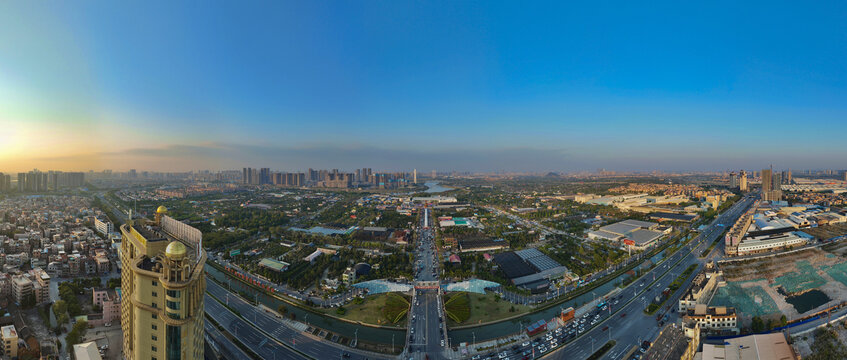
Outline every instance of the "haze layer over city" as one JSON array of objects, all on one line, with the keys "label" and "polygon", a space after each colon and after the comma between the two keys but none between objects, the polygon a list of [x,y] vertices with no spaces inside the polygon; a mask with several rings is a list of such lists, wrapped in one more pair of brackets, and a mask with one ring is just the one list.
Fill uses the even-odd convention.
[{"label": "haze layer over city", "polygon": [[842,2],[703,3],[419,2],[74,2],[10,1],[0,7],[0,359],[416,359],[732,360],[753,359],[847,359],[847,144],[847,74],[845,70],[847,9]]}]

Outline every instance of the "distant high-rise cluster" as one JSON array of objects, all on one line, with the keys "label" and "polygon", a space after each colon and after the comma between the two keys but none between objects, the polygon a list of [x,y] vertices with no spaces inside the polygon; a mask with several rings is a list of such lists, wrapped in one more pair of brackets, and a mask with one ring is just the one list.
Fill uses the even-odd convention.
[{"label": "distant high-rise cluster", "polygon": [[743,170],[737,173],[732,171],[729,176],[729,189],[737,189],[740,191],[747,191],[747,173]]},{"label": "distant high-rise cluster", "polygon": [[8,192],[12,190],[11,185],[11,175],[0,173],[0,192]]},{"label": "distant high-rise cluster", "polygon": [[271,172],[269,168],[256,169],[252,168],[242,168],[241,183],[245,185],[266,185],[289,186],[310,186],[328,188],[338,188],[367,187],[385,189],[393,189],[411,186],[416,181],[416,172],[411,175],[405,172],[389,173],[374,173],[371,168],[356,169],[354,173],[347,173],[341,172],[337,169],[323,170],[308,169],[307,173],[298,172],[294,173],[280,172]]},{"label": "distant high-rise cluster", "polygon": [[[74,188],[83,187],[85,183],[85,176],[83,172],[67,172],[55,171],[43,172],[36,170],[25,173],[22,172],[17,174],[17,190],[20,192],[38,192],[53,191],[65,188]],[[0,191],[11,191],[11,180],[9,175],[4,175],[0,185]]]}]

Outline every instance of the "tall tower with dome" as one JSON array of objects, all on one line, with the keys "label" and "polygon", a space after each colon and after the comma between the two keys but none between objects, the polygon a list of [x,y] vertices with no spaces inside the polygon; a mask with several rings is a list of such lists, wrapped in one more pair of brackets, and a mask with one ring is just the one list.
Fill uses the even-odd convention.
[{"label": "tall tower with dome", "polygon": [[200,240],[202,234],[196,229],[167,216],[167,208],[160,206],[156,211],[154,220],[132,219],[120,227],[123,237],[120,249],[121,269],[121,325],[123,333],[123,354],[126,359],[156,359],[179,360],[202,359],[204,350],[204,304],[205,280],[203,271],[206,255]]}]

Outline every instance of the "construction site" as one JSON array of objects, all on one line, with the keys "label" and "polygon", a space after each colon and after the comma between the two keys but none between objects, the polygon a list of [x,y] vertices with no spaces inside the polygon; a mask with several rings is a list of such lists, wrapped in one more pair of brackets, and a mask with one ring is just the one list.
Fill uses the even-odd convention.
[{"label": "construction site", "polygon": [[723,278],[709,303],[712,306],[722,306],[735,307],[740,316],[739,323],[748,327],[754,316],[777,320],[784,314],[789,321],[817,312],[847,300],[847,262],[844,257],[847,252],[847,242],[839,242],[825,245],[818,248],[811,248],[784,254],[736,261],[721,261],[719,266],[723,273]]}]

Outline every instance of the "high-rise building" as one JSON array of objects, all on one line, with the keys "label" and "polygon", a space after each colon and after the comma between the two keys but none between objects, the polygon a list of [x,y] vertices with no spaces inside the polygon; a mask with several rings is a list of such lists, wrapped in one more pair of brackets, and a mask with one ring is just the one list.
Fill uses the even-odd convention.
[{"label": "high-rise building", "polygon": [[260,169],[259,184],[270,184],[271,182],[270,173],[270,169],[268,168],[262,168]]},{"label": "high-rise building", "polygon": [[203,271],[206,255],[202,248],[200,231],[167,216],[167,209],[161,206],[156,211],[155,220],[129,220],[127,224],[120,226],[123,237],[120,250],[120,258],[123,265],[121,276],[121,325],[123,333],[123,357],[130,360],[145,359],[202,359],[204,355],[204,302],[205,280]]},{"label": "high-rise building", "polygon": [[767,193],[773,189],[772,176],[772,169],[763,169],[761,173],[762,191],[763,194]]},{"label": "high-rise building", "polygon": [[734,189],[738,187],[738,174],[734,172],[730,172],[729,177],[729,187],[730,189]]},{"label": "high-rise building", "polygon": [[782,179],[784,184],[791,184],[793,179],[792,178],[792,173],[791,169],[787,169],[789,170],[783,172],[783,179]]},{"label": "high-rise building", "polygon": [[748,189],[748,180],[746,171],[742,170],[740,171],[739,182],[739,190],[742,191],[747,191]]},{"label": "high-rise building", "polygon": [[[847,169],[845,172],[844,170],[843,176],[843,180],[846,181],[847,181]],[[10,175],[6,175],[7,177]],[[7,186],[8,188],[8,185]]]},{"label": "high-rise building", "polygon": [[413,171],[413,183],[416,184],[417,184],[417,172],[415,168]]},{"label": "high-rise building", "polygon": [[767,169],[762,169],[762,199],[768,201],[779,201],[782,199],[781,182],[781,178],[780,174],[774,174],[772,168]]}]

